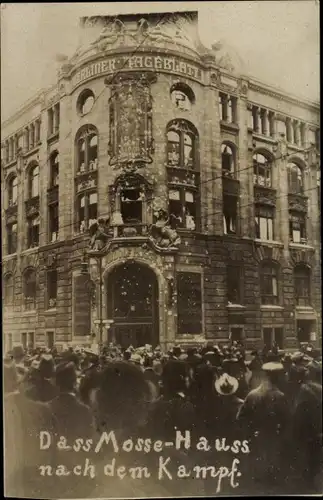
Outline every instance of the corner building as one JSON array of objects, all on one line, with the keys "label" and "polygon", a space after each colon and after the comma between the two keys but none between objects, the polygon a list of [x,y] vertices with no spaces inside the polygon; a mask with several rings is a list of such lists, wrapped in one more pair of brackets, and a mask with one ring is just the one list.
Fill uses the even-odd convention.
[{"label": "corner building", "polygon": [[[238,57],[218,44],[207,50],[199,41],[197,12],[81,18],[81,44],[73,57],[63,62],[56,86],[40,92],[2,125],[2,208],[4,341],[6,350],[16,343],[47,345],[89,341],[90,334],[124,344],[196,344],[208,339],[225,343],[229,338],[244,339],[247,345],[260,347],[275,340],[283,348],[295,348],[301,340],[321,343],[319,111],[319,104],[302,100],[243,75]],[[89,229],[97,219],[105,219],[108,234],[99,253],[88,255]]]}]

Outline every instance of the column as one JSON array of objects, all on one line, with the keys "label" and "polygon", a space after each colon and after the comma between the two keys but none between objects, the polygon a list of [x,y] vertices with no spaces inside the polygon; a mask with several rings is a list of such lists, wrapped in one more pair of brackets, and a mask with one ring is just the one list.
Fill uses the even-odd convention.
[{"label": "column", "polygon": [[53,120],[53,109],[51,108],[49,109],[48,110],[48,134],[49,136],[53,134],[54,127]]},{"label": "column", "polygon": [[303,147],[305,147],[306,143],[306,127],[304,123],[301,123],[300,128],[301,145]]},{"label": "column", "polygon": [[10,138],[9,141],[9,161],[12,161],[14,157],[14,143],[13,138]]},{"label": "column", "polygon": [[254,120],[253,124],[253,128],[254,132],[258,133],[259,135],[260,131],[260,111],[259,107],[255,106],[253,108],[253,120]]},{"label": "column", "polygon": [[40,126],[41,122],[39,118],[37,121],[36,119],[35,128],[35,141],[37,145],[40,141]]},{"label": "column", "polygon": [[9,141],[7,140],[5,144],[5,163],[8,163],[9,161]]},{"label": "column", "polygon": [[54,106],[53,115],[53,129],[54,133],[55,133],[59,131],[59,103]]},{"label": "column", "polygon": [[15,136],[15,156],[17,156],[19,147],[19,137],[17,133]]},{"label": "column", "polygon": [[253,129],[253,109],[252,105],[248,103],[247,105],[248,119],[248,129]]},{"label": "column", "polygon": [[268,134],[268,112],[266,109],[262,109],[261,117],[262,125],[262,134],[267,136]]},{"label": "column", "polygon": [[287,118],[286,121],[286,136],[287,142],[292,143],[294,142],[293,139],[294,136],[293,131],[292,123],[291,118]]},{"label": "column", "polygon": [[228,121],[228,96],[224,94],[220,94],[222,99],[222,115],[223,121]]},{"label": "column", "polygon": [[25,128],[24,137],[24,150],[25,152],[29,151],[29,131],[28,127]]},{"label": "column", "polygon": [[271,137],[274,137],[275,135],[275,113],[271,111],[269,113],[269,132]]},{"label": "column", "polygon": [[294,120],[294,141],[299,147],[301,146],[300,137],[300,125],[299,121]]},{"label": "column", "polygon": [[29,127],[29,148],[32,149],[34,145],[34,128],[32,124]]}]

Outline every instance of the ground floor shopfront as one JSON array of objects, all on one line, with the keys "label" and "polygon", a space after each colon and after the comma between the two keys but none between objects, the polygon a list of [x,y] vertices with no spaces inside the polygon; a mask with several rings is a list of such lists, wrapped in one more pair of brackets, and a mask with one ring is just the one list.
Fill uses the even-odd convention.
[{"label": "ground floor shopfront", "polygon": [[[175,343],[183,345],[195,345],[207,341],[226,342],[230,339],[243,340],[249,348],[262,346],[276,341],[282,348],[295,348],[302,342],[321,343],[320,289],[319,280],[316,274],[317,266],[313,252],[304,252],[287,259],[282,248],[256,248],[252,241],[212,239],[201,237],[184,236],[179,251],[158,251],[146,242],[139,240],[118,241],[101,254],[84,257],[85,238],[59,243],[25,254],[18,259],[7,260],[4,265],[6,274],[14,275],[14,303],[12,307],[6,301],[3,330],[6,350],[16,343],[44,345],[73,343],[114,342],[126,347],[146,344],[159,345],[166,348]],[[312,269],[311,300],[295,300],[293,270],[301,260]],[[271,258],[279,267],[277,282],[273,278],[275,300],[264,299],[259,268]],[[26,309],[24,282],[24,269],[36,269],[36,278],[34,307]],[[54,299],[49,299],[50,278],[55,274],[57,281]]]}]

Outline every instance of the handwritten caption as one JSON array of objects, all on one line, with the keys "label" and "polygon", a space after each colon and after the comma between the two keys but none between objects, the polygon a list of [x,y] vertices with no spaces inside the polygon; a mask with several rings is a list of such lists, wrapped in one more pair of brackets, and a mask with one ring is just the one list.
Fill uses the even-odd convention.
[{"label": "handwritten caption", "polygon": [[[128,439],[120,441],[114,431],[103,432],[96,442],[92,439],[77,438],[71,445],[65,436],[60,436],[58,440],[48,431],[40,431],[40,450],[48,450],[54,447],[60,452],[91,453],[91,457],[87,456],[83,457],[83,462],[72,466],[60,464],[54,467],[50,465],[40,465],[39,470],[40,476],[68,476],[72,475],[86,477],[93,479],[100,474],[122,480],[127,477],[143,480],[154,477],[160,481],[178,479],[200,479],[205,480],[210,478],[217,480],[216,494],[220,492],[225,480],[231,488],[237,488],[242,474],[239,469],[241,454],[246,455],[251,452],[248,440],[234,440],[230,445],[225,437],[210,441],[205,437],[201,437],[193,443],[190,431],[181,432],[177,430],[173,441],[154,440],[147,438]],[[233,454],[232,460],[229,466],[215,464],[211,465],[199,465],[189,466],[185,464],[174,464],[173,456],[167,452],[170,448],[182,452],[194,451],[204,453],[215,451],[220,453]],[[154,454],[157,458],[156,467],[144,465],[126,466],[118,462],[115,456],[107,462],[99,465],[93,457],[103,451],[112,453],[119,457],[124,454],[136,453],[145,455]]]}]

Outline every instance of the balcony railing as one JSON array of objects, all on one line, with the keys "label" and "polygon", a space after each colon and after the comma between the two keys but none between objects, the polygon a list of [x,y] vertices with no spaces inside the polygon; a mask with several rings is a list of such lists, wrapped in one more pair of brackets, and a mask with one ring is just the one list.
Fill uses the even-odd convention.
[{"label": "balcony railing", "polygon": [[140,237],[148,236],[148,225],[146,224],[138,224],[134,223],[132,224],[123,224],[122,226],[118,226],[114,228],[114,237],[128,238],[142,236]]}]

